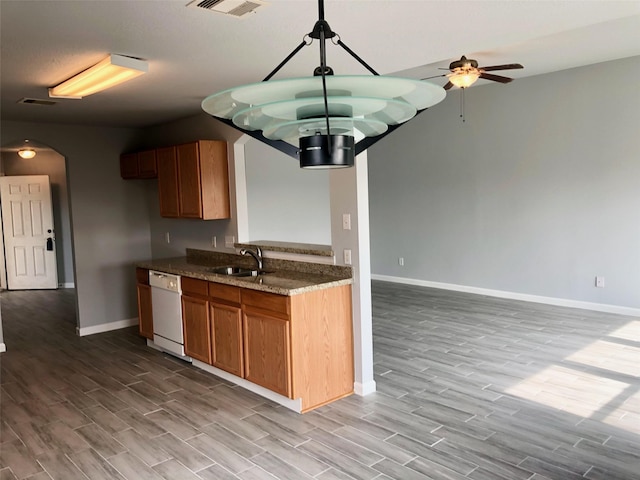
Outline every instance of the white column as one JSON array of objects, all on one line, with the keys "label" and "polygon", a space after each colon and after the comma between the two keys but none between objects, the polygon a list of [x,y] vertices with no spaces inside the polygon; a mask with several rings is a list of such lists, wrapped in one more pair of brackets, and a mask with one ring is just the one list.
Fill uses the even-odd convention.
[{"label": "white column", "polygon": [[[351,168],[331,170],[330,177],[332,246],[335,252],[337,264],[344,265],[344,250],[351,250],[354,283],[352,287],[355,381],[354,386],[355,393],[362,396],[375,392],[376,386],[373,374],[373,350],[370,259],[368,179],[367,155],[365,151],[356,157],[355,166]],[[351,215],[351,230],[343,230],[343,214]]]}]

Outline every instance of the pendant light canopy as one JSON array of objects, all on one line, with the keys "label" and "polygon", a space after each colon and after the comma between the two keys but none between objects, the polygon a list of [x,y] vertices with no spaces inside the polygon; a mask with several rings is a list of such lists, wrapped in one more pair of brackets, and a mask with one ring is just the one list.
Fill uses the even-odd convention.
[{"label": "pendant light canopy", "polygon": [[[302,168],[336,168],[353,166],[355,156],[420,112],[444,99],[446,93],[442,87],[419,80],[379,75],[339,39],[335,43],[343,48],[374,75],[333,75],[333,70],[326,65],[325,41],[337,36],[324,19],[324,1],[318,0],[319,19],[305,40],[261,82],[232,88],[209,96],[202,103],[203,111],[299,160]],[[314,76],[269,81],[302,48],[311,44],[317,38],[320,44],[320,66],[315,69]]]}]

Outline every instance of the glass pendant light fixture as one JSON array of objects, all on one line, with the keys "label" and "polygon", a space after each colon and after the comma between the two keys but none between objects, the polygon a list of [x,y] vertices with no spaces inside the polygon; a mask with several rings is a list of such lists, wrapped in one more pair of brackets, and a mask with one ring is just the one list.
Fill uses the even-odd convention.
[{"label": "glass pendant light fixture", "polygon": [[[294,50],[261,82],[232,88],[209,96],[202,103],[203,110],[227,124],[299,160],[301,168],[337,168],[353,166],[355,156],[425,109],[443,100],[446,94],[442,87],[419,80],[380,75],[344,44],[324,19],[324,0],[318,0],[319,18],[312,30]],[[318,39],[320,48],[320,65],[313,71],[313,76],[275,80],[270,80],[286,63],[304,47],[309,45]],[[340,46],[373,75],[335,75],[326,62],[326,43],[327,39]]]}]

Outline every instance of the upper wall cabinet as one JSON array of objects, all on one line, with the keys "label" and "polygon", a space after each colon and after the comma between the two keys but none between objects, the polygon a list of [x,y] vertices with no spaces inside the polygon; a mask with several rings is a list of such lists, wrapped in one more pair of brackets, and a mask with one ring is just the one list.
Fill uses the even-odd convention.
[{"label": "upper wall cabinet", "polygon": [[229,187],[227,153],[227,144],[223,141],[200,140],[199,141],[157,150],[160,211],[162,217],[210,219],[226,219],[230,217]]},{"label": "upper wall cabinet", "polygon": [[140,179],[157,178],[158,174],[156,155],[156,150],[148,150],[143,152],[123,154],[120,158],[120,163],[121,177],[124,179]]}]

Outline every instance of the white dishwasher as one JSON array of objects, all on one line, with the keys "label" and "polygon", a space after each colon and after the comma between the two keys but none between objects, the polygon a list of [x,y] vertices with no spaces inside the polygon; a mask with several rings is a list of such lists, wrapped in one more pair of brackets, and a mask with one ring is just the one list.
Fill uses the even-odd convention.
[{"label": "white dishwasher", "polygon": [[189,357],[185,356],[184,345],[184,338],[182,324],[181,293],[181,287],[180,276],[156,271],[149,271],[149,282],[151,289],[153,324],[153,341],[156,346],[167,352],[186,360],[191,361]]}]

